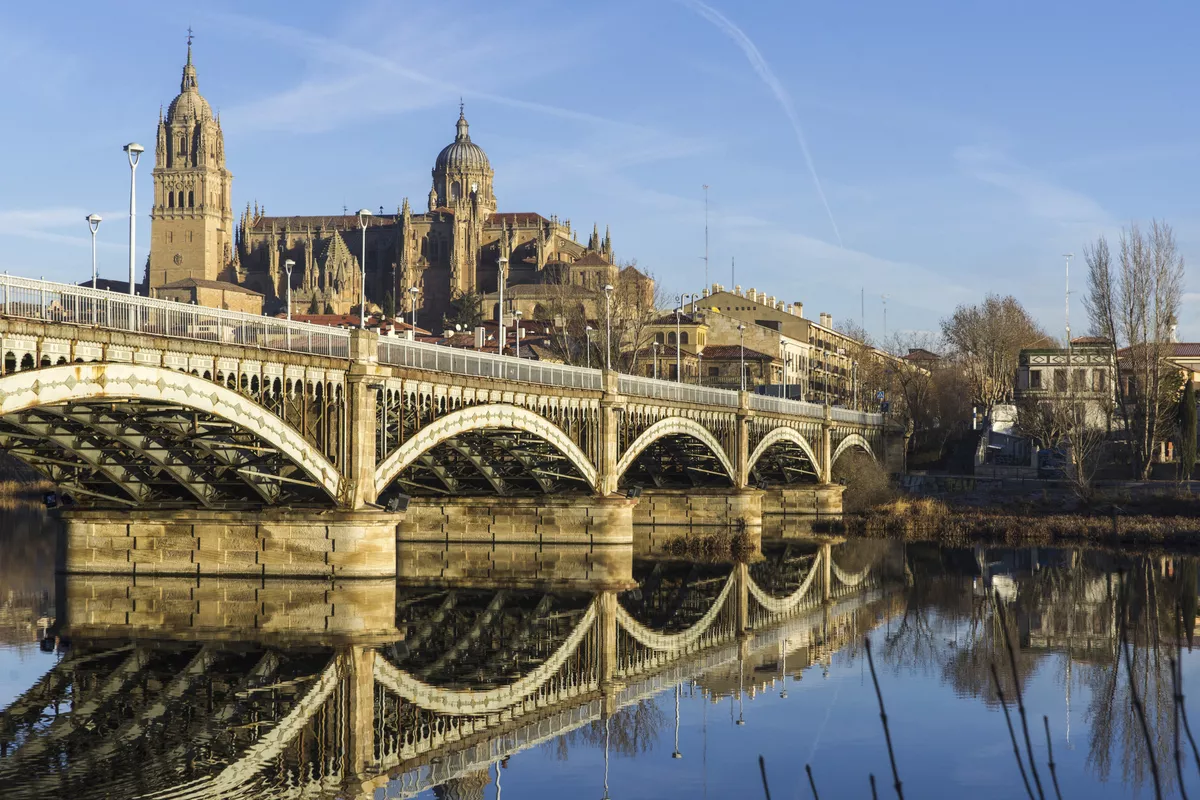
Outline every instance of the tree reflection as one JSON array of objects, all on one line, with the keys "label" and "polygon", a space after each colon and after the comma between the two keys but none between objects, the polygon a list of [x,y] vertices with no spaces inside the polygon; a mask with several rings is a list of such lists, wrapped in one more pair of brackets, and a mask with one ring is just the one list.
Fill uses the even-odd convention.
[{"label": "tree reflection", "polygon": [[[1173,758],[1175,714],[1171,660],[1180,644],[1191,644],[1197,609],[1197,560],[1177,557],[1127,557],[1103,551],[1067,550],[945,550],[930,546],[908,546],[905,555],[908,582],[904,615],[889,624],[881,650],[882,661],[896,670],[917,670],[938,676],[962,696],[981,697],[990,707],[999,703],[990,669],[995,663],[1006,699],[1016,697],[1002,622],[1006,616],[1022,688],[1047,665],[1054,665],[1053,679],[1061,689],[1068,704],[1067,735],[1071,692],[1083,689],[1089,697],[1084,719],[1089,731],[1088,765],[1104,781],[1118,773],[1124,785],[1141,786],[1152,780],[1150,755],[1133,702],[1132,686],[1141,698],[1164,791],[1176,784]],[[1131,647],[1132,676],[1121,658],[1121,615]],[[1031,720],[1041,716],[1042,710],[1030,708]]]},{"label": "tree reflection", "polygon": [[[653,749],[667,720],[665,713],[659,708],[654,698],[640,700],[634,704],[621,708],[608,718],[608,745],[611,753],[631,757],[645,753]],[[557,738],[551,745],[557,759],[566,761],[572,746],[586,746],[603,748],[605,744],[605,721],[600,718]]]}]

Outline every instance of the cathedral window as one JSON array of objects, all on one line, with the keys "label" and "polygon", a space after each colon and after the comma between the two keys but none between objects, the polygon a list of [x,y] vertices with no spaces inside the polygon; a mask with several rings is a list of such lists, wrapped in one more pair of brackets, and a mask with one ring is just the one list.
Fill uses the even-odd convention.
[{"label": "cathedral window", "polygon": [[168,192],[168,208],[175,208],[175,199],[174,192]]},{"label": "cathedral window", "polygon": [[681,332],[679,342],[681,345],[685,345],[689,344],[689,336],[687,332]]},{"label": "cathedral window", "polygon": [[188,193],[188,208],[194,208],[194,194],[191,190]]},{"label": "cathedral window", "polygon": [[178,194],[178,208],[184,208],[184,194],[182,190]]},{"label": "cathedral window", "polygon": [[451,199],[456,200],[460,199],[461,193],[461,185],[459,181],[454,181],[451,188]]}]

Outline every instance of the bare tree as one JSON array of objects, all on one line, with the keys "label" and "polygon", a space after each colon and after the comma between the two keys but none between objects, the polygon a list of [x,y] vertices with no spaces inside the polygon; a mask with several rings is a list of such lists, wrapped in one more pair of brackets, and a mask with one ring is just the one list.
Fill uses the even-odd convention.
[{"label": "bare tree", "polygon": [[1183,259],[1178,251],[1171,226],[1155,220],[1146,234],[1135,224],[1121,232],[1117,264],[1113,264],[1110,249],[1104,236],[1084,249],[1089,271],[1089,286],[1085,302],[1094,334],[1109,340],[1116,372],[1114,384],[1117,408],[1127,431],[1132,471],[1138,478],[1147,479],[1156,448],[1172,434],[1174,408],[1180,383],[1178,372],[1169,362],[1171,338],[1177,321],[1183,286]]},{"label": "bare tree", "polygon": [[1061,449],[1067,457],[1066,478],[1078,496],[1085,499],[1091,497],[1094,478],[1102,462],[1108,443],[1107,426],[1103,424],[1094,402],[1071,391],[1061,391],[1037,398],[1025,397],[1018,405],[1017,425],[1024,434],[1032,438],[1042,447]]},{"label": "bare tree", "polygon": [[959,306],[952,315],[941,321],[943,337],[954,352],[966,375],[973,401],[989,412],[994,405],[1012,401],[1019,353],[1023,349],[1046,343],[1050,338],[1014,297],[989,294],[981,305]]}]

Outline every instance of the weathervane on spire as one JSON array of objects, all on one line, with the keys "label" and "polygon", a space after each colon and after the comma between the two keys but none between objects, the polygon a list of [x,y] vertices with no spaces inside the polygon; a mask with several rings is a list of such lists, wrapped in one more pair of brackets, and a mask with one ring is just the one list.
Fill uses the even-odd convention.
[{"label": "weathervane on spire", "polygon": [[460,118],[464,116],[464,105],[462,96],[460,96]]},{"label": "weathervane on spire", "polygon": [[190,47],[192,43],[194,35],[190,24],[186,32],[188,33],[187,40],[187,45]]}]

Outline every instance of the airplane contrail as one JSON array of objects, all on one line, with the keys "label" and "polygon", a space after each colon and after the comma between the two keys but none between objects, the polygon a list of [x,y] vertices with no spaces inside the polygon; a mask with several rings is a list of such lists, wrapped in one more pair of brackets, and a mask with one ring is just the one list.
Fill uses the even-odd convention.
[{"label": "airplane contrail", "polygon": [[714,25],[737,44],[759,77],[776,98],[792,126],[817,192],[829,218],[839,245],[844,246],[839,229],[824,191],[800,121],[790,97],[755,44],[742,29],[718,11],[701,0],[676,0]]}]

